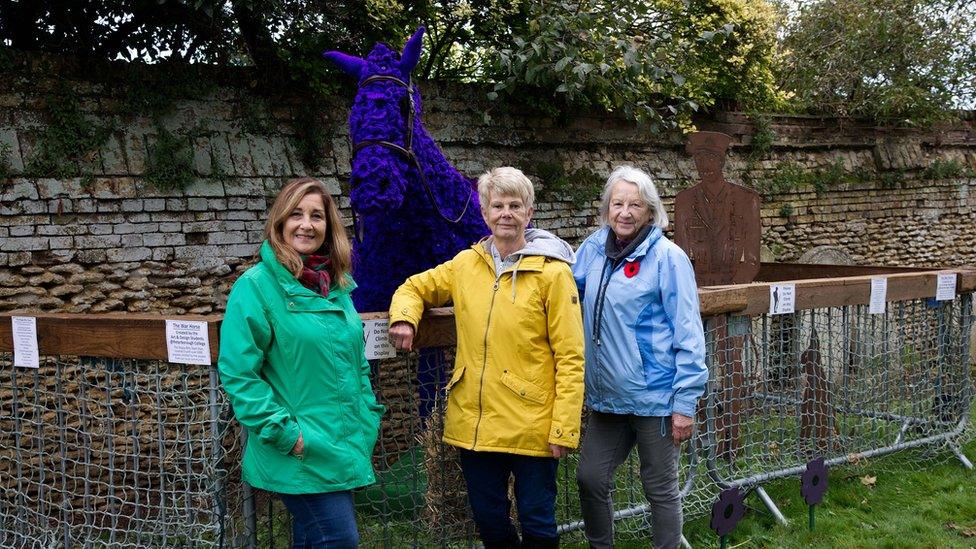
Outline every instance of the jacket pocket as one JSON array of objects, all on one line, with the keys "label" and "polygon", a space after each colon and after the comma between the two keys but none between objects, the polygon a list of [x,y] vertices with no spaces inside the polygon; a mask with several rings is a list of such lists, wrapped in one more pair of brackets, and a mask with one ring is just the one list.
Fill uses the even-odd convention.
[{"label": "jacket pocket", "polygon": [[465,366],[457,363],[450,379],[445,387],[445,391],[450,391],[452,387],[456,385],[462,378],[465,370]]},{"label": "jacket pocket", "polygon": [[506,370],[503,375],[501,380],[503,384],[517,395],[525,399],[541,405],[545,404],[548,396],[546,391],[540,388],[536,385],[513,374]]}]

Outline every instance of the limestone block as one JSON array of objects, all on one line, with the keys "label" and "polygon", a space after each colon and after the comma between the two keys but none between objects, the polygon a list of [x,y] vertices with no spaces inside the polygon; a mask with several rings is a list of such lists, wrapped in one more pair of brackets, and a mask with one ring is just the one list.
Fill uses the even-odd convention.
[{"label": "limestone block", "polygon": [[100,200],[96,202],[97,212],[102,213],[112,213],[120,211],[120,205],[118,202],[109,200]]},{"label": "limestone block", "polygon": [[240,176],[253,176],[258,175],[252,162],[250,148],[246,138],[242,136],[233,134],[227,134],[227,140],[230,151],[230,155],[233,167],[234,173]]},{"label": "limestone block", "polygon": [[205,211],[209,210],[209,207],[207,199],[199,197],[191,197],[186,200],[187,206],[188,211]]},{"label": "limestone block", "polygon": [[309,175],[300,157],[291,140],[292,139],[283,139],[283,144],[287,155],[288,161],[292,168],[292,174],[298,177]]},{"label": "limestone block", "polygon": [[48,286],[61,284],[66,280],[63,276],[46,271],[44,273],[34,276],[29,279],[29,283],[33,286]]},{"label": "limestone block", "polygon": [[287,150],[287,144],[288,138],[284,136],[273,136],[268,139],[271,146],[271,160],[274,171],[274,175],[285,176],[292,176],[295,172]]},{"label": "limestone block", "polygon": [[129,131],[123,134],[122,141],[122,146],[127,164],[127,174],[144,174],[147,160],[147,134],[142,132],[133,131]]},{"label": "limestone block", "polygon": [[187,197],[222,197],[226,194],[223,183],[219,181],[211,179],[205,179],[197,178],[183,190]]},{"label": "limestone block", "polygon": [[172,212],[182,212],[187,210],[187,203],[185,199],[179,198],[170,198],[166,200],[166,209]]},{"label": "limestone block", "polygon": [[0,201],[5,202],[12,202],[26,199],[35,200],[39,199],[39,195],[37,187],[31,180],[22,178],[13,178],[12,184],[0,186]]},{"label": "limestone block", "polygon": [[32,259],[32,253],[28,251],[23,251],[7,254],[7,265],[12,266],[10,267],[25,265],[30,263]]},{"label": "limestone block", "polygon": [[148,260],[152,258],[152,250],[147,247],[126,247],[124,248],[110,249],[106,251],[107,260],[113,262],[132,262]]},{"label": "limestone block", "polygon": [[123,199],[121,203],[121,210],[125,212],[137,212],[142,211],[143,207],[143,200],[139,199]]},{"label": "limestone block", "polygon": [[233,160],[231,154],[230,148],[226,134],[221,133],[209,139],[209,151],[211,168],[210,175],[220,173],[226,175],[232,175],[235,173]]},{"label": "limestone block", "polygon": [[898,141],[884,141],[876,143],[873,152],[876,167],[880,170],[902,170],[923,168],[925,164],[920,141],[916,140],[900,140]]},{"label": "limestone block", "polygon": [[94,313],[100,313],[124,309],[124,302],[116,299],[107,299],[93,305],[90,310]]},{"label": "limestone block", "polygon": [[151,212],[155,212],[164,210],[166,205],[166,200],[161,198],[152,198],[148,199],[143,199],[143,211]]},{"label": "limestone block", "polygon": [[6,158],[0,158],[0,163],[6,160],[13,172],[18,173],[23,172],[24,168],[24,164],[21,154],[20,142],[18,138],[16,130],[12,128],[0,128],[0,151],[7,149]]},{"label": "limestone block", "polygon": [[258,245],[254,243],[240,243],[236,244],[230,244],[221,246],[223,256],[226,257],[247,258],[253,256],[258,250]]},{"label": "limestone block", "polygon": [[154,248],[152,251],[152,259],[155,261],[165,261],[167,262],[173,260],[174,256],[173,248]]},{"label": "limestone block", "polygon": [[74,245],[72,236],[57,236],[55,237],[49,237],[48,242],[49,249],[54,250],[65,250],[73,248]]},{"label": "limestone block", "polygon": [[9,252],[44,250],[48,249],[48,237],[9,237],[0,242],[0,251]]},{"label": "limestone block", "polygon": [[239,178],[227,184],[225,193],[228,198],[233,197],[246,197],[263,196],[265,193],[265,180],[262,178]]},{"label": "limestone block", "polygon": [[122,236],[118,235],[94,235],[92,236],[74,236],[74,246],[79,249],[84,250],[89,250],[109,248],[113,248],[120,245]]},{"label": "limestone block", "polygon": [[205,137],[197,137],[192,140],[193,166],[196,173],[202,176],[209,176],[213,174],[213,166],[209,138]]},{"label": "limestone block", "polygon": [[251,160],[256,176],[284,175],[282,170],[276,171],[272,156],[273,147],[266,137],[255,135],[248,135],[246,139],[250,150]]},{"label": "limestone block", "polygon": [[64,284],[49,289],[48,292],[51,295],[57,297],[62,297],[66,296],[70,294],[76,294],[84,290],[83,286],[75,284]]},{"label": "limestone block", "polygon": [[222,198],[212,198],[207,200],[207,210],[214,212],[221,212],[227,209],[227,200]]},{"label": "limestone block", "polygon": [[113,133],[107,139],[100,149],[100,153],[102,164],[102,168],[101,172],[107,175],[129,175],[128,167],[125,160],[125,154],[119,136]]},{"label": "limestone block", "polygon": [[143,241],[145,246],[153,247],[164,246],[182,246],[186,244],[186,239],[184,233],[147,233],[143,235]]},{"label": "limestone block", "polygon": [[228,220],[238,220],[249,221],[258,219],[258,215],[256,212],[248,211],[229,211],[225,213],[224,218]]},{"label": "limestone block", "polygon": [[9,228],[9,232],[10,236],[33,236],[35,233],[35,226],[32,224],[25,224],[23,225],[14,225]]},{"label": "limestone block", "polygon": [[222,231],[220,232],[215,232],[209,235],[208,244],[238,244],[247,242],[247,233],[243,231]]},{"label": "limestone block", "polygon": [[120,239],[119,245],[125,248],[132,247],[140,247],[144,245],[143,238],[143,234],[125,234],[123,235],[118,235],[119,241]]}]

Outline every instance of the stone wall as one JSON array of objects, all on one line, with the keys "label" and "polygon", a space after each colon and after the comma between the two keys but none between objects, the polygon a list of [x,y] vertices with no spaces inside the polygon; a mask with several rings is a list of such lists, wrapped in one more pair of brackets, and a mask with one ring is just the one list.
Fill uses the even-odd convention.
[{"label": "stone wall", "polygon": [[[0,310],[24,309],[78,312],[141,311],[174,314],[219,312],[233,280],[253,256],[262,239],[263,215],[281,184],[289,177],[308,174],[321,178],[338,198],[349,223],[348,201],[342,192],[350,164],[346,119],[353,89],[315,106],[322,143],[319,166],[311,170],[302,163],[294,137],[297,116],[307,116],[306,98],[288,96],[268,100],[251,91],[246,71],[206,73],[219,84],[204,95],[179,100],[162,115],[150,116],[131,110],[114,83],[132,74],[124,65],[103,66],[96,80],[87,64],[32,57],[7,67],[0,77],[0,167],[0,217]],[[769,260],[796,261],[811,249],[826,246],[860,264],[947,266],[976,265],[976,118],[970,113],[960,122],[927,131],[897,130],[862,121],[780,116],[754,118],[738,113],[721,113],[698,121],[699,128],[729,132],[735,139],[726,172],[729,179],[755,185],[763,190],[763,243]],[[540,196],[534,221],[576,244],[597,224],[594,198],[601,178],[618,163],[632,163],[652,173],[669,208],[674,195],[696,177],[694,165],[676,135],[655,136],[644,127],[616,118],[586,112],[561,120],[481,100],[485,90],[469,86],[426,84],[423,89],[426,127],[461,172],[474,176],[487,168],[507,164],[519,166],[539,184]],[[109,127],[107,138],[98,149],[78,160],[78,177],[53,178],[30,170],[44,131],[51,124],[50,97],[53,89],[69,90],[91,122]],[[146,180],[150,155],[162,132],[193,135],[195,182],[183,189],[161,190]]]}]

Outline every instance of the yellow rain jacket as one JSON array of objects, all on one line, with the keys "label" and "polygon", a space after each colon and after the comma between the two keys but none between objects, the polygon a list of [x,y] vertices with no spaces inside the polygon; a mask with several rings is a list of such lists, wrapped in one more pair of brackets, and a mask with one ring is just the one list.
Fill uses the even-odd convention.
[{"label": "yellow rain jacket", "polygon": [[584,342],[578,291],[569,266],[576,258],[567,243],[538,228],[526,230],[527,246],[519,252],[521,259],[496,278],[494,263],[486,241],[478,243],[439,266],[409,278],[395,293],[390,309],[391,324],[403,320],[416,328],[425,308],[443,306],[453,301],[458,339],[455,367],[447,387],[448,398],[443,441],[465,449],[544,457],[551,456],[550,443],[575,449],[579,442],[583,396]]}]

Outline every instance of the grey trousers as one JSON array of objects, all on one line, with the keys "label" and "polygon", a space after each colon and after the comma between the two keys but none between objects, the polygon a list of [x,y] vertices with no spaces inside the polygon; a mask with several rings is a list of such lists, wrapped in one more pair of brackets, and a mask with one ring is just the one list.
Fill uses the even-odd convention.
[{"label": "grey trousers", "polygon": [[682,513],[677,474],[679,450],[672,442],[671,417],[647,417],[590,412],[583,441],[577,476],[585,533],[591,549],[613,548],[613,509],[610,492],[614,471],[627,457],[636,443],[638,449],[641,479],[645,496],[650,504],[653,529],[653,548],[674,548],[679,546],[682,528]]}]

